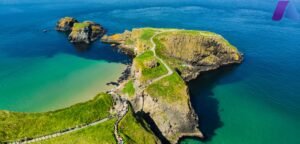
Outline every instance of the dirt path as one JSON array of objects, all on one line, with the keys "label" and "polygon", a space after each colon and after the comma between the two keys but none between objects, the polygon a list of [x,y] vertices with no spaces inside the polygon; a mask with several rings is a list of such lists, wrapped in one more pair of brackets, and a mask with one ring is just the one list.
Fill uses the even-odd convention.
[{"label": "dirt path", "polygon": [[150,38],[150,42],[151,42],[153,46],[152,46],[151,50],[154,54],[154,58],[155,57],[165,66],[168,71],[168,73],[152,80],[151,83],[153,83],[162,79],[173,74],[173,70],[166,64],[164,60],[163,60],[159,57],[157,56],[156,51],[156,45],[154,41],[153,42],[153,38],[159,34],[163,33],[164,32],[160,32],[155,34]]},{"label": "dirt path", "polygon": [[78,125],[75,127],[63,130],[60,131],[52,134],[46,135],[29,140],[21,140],[13,142],[10,143],[17,144],[25,144],[37,142],[46,140],[57,137],[67,134],[84,129],[90,127],[97,125],[106,121],[112,118],[110,117],[109,117],[102,119],[88,124],[82,125]]}]

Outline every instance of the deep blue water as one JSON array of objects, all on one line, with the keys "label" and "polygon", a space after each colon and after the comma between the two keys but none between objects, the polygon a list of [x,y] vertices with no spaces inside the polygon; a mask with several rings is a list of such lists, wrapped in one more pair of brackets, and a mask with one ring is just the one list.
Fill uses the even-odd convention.
[{"label": "deep blue water", "polygon": [[[203,74],[197,79],[189,83],[190,85],[192,103],[200,118],[200,127],[207,138],[203,143],[230,144],[235,143],[240,144],[281,143],[294,144],[299,143],[298,134],[300,127],[300,36],[300,23],[285,19],[279,22],[271,21],[272,14],[276,4],[276,0],[261,1],[257,0],[210,0],[202,1],[190,0],[179,2],[175,0],[135,1],[121,1],[115,0],[100,2],[95,1],[85,2],[79,0],[66,2],[50,1],[35,2],[28,0],[21,3],[17,1],[0,1],[0,17],[1,21],[0,34],[0,62],[8,57],[12,59],[44,57],[50,58],[63,53],[94,60],[102,60],[119,63],[127,59],[105,48],[102,44],[98,43],[85,53],[79,53],[67,42],[62,42],[64,37],[53,30],[54,24],[62,16],[73,16],[80,20],[92,20],[102,24],[110,34],[137,27],[169,27],[212,31],[222,35],[245,54],[245,60],[241,65],[225,67],[217,71]],[[19,65],[11,65],[7,67],[1,66],[0,69],[17,69]],[[182,143],[199,143],[201,142],[188,139]],[[42,29],[50,29],[49,33],[43,34]],[[9,77],[6,75],[0,75],[0,82],[2,77]]]}]

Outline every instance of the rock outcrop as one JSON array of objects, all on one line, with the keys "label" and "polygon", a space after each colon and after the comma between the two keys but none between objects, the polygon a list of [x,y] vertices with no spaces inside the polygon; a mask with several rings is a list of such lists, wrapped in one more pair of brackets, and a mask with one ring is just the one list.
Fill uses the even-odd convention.
[{"label": "rock outcrop", "polygon": [[74,24],[75,23],[79,22],[74,18],[70,17],[63,17],[65,18],[61,18],[57,23],[56,26],[56,30],[60,31],[65,32],[71,31]]},{"label": "rock outcrop", "polygon": [[226,40],[221,36],[213,33],[207,32],[199,33],[201,32],[177,32],[173,31],[175,32],[170,32],[164,35],[157,36],[157,38],[161,43],[165,47],[160,50],[164,56],[179,60],[181,62],[178,64],[171,64],[180,71],[182,77],[187,81],[196,78],[201,72],[216,69],[221,66],[236,63],[240,63],[243,59],[242,54],[233,46]]},{"label": "rock outcrop", "polygon": [[69,40],[74,43],[81,43],[83,42],[88,44],[89,43],[96,40],[97,39],[103,36],[105,32],[102,26],[93,22],[87,21],[86,21],[82,23],[75,23],[73,27],[72,26],[72,31],[69,36]]},{"label": "rock outcrop", "polygon": [[91,21],[85,21],[81,23],[76,20],[76,19],[70,17],[67,17],[60,19],[57,23],[56,29],[59,31],[67,32],[71,32],[70,33],[68,37],[69,41],[73,43],[84,43],[88,44],[102,37],[105,33],[105,31],[103,27],[102,26]]}]

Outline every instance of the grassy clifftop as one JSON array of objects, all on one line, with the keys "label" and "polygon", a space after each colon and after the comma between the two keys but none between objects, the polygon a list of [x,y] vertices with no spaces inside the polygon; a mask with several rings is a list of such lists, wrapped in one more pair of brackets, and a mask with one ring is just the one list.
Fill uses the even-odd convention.
[{"label": "grassy clifftop", "polygon": [[94,126],[78,131],[71,133],[58,137],[44,141],[38,142],[40,144],[101,144],[116,144],[116,141],[114,135],[114,123],[117,121],[114,119],[107,121],[98,125]]},{"label": "grassy clifftop", "polygon": [[63,109],[55,111],[43,113],[20,113],[4,111],[0,111],[0,141],[6,141],[15,140],[27,137],[27,138],[36,137],[48,134],[55,132],[78,125],[92,122],[110,116],[109,110],[113,107],[113,101],[111,96],[107,94],[102,93],[95,97],[94,99],[84,103],[80,103],[75,105],[68,108]]}]

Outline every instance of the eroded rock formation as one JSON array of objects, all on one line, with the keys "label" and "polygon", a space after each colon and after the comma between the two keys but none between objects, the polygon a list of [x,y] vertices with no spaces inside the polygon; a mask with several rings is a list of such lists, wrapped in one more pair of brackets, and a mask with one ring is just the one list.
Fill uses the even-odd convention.
[{"label": "eroded rock formation", "polygon": [[103,27],[99,24],[95,23],[91,21],[85,21],[81,23],[76,20],[76,19],[70,17],[66,17],[61,19],[57,22],[56,28],[58,31],[69,32],[70,32],[69,36],[68,37],[69,41],[73,43],[84,43],[88,44],[102,37],[105,33],[105,31]]}]

